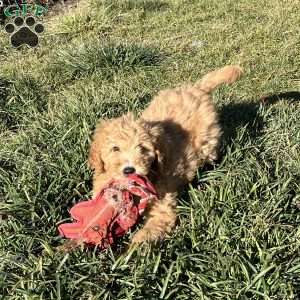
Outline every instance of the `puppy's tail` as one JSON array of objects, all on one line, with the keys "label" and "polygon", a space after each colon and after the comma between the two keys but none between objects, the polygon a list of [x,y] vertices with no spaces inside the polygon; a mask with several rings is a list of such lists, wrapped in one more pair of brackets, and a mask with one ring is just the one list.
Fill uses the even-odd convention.
[{"label": "puppy's tail", "polygon": [[235,65],[229,65],[211,72],[206,75],[200,80],[196,82],[195,87],[196,87],[208,93],[212,92],[215,89],[221,84],[225,83],[230,84],[234,83],[236,81],[242,76],[243,72],[241,68],[239,66]]}]

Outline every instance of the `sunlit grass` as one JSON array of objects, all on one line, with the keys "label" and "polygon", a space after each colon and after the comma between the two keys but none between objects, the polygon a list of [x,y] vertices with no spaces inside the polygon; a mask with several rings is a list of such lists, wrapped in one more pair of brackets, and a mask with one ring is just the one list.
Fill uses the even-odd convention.
[{"label": "sunlit grass", "polygon": [[[296,299],[300,291],[299,227],[300,177],[299,69],[298,38],[300,20],[297,1],[290,1],[288,5],[282,5],[281,1],[153,1],[143,0],[109,1],[91,0],[84,3],[72,12],[45,18],[46,32],[42,35],[39,49],[12,50],[5,33],[0,33],[0,56],[2,60],[0,78],[0,239],[0,299],[7,299],[233,299]],[[100,252],[96,249],[80,249],[68,254],[56,253],[55,247],[63,243],[57,232],[57,224],[68,215],[68,210],[74,203],[90,197],[91,175],[86,162],[91,133],[98,119],[117,116],[129,110],[138,113],[145,107],[158,90],[192,80],[196,80],[207,71],[231,63],[239,63],[245,70],[245,76],[234,86],[220,88],[214,95],[224,133],[220,160],[213,166],[199,171],[195,181],[184,189],[178,199],[178,225],[170,237],[158,245],[127,250],[127,244],[132,234],[128,234],[112,249]]]}]

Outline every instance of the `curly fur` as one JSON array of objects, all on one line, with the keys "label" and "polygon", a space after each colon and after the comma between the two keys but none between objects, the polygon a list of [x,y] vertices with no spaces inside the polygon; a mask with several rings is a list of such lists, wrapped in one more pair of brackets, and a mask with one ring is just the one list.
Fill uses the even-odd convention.
[{"label": "curly fur", "polygon": [[185,184],[192,180],[198,168],[204,165],[204,163],[216,159],[221,132],[216,112],[210,94],[221,83],[233,83],[241,76],[242,70],[237,66],[226,66],[204,76],[200,81],[193,85],[189,84],[177,88],[164,90],[159,93],[137,119],[130,113],[115,119],[100,121],[96,128],[90,149],[89,164],[94,171],[93,186],[94,195],[98,193],[106,182],[112,178],[123,176],[123,169],[127,166],[134,167],[137,173],[148,176],[155,186],[158,192],[160,201],[153,203],[148,210],[146,222],[143,228],[137,232],[133,238],[133,242],[153,241],[162,238],[171,231],[175,225],[176,217],[176,197],[178,189]]}]

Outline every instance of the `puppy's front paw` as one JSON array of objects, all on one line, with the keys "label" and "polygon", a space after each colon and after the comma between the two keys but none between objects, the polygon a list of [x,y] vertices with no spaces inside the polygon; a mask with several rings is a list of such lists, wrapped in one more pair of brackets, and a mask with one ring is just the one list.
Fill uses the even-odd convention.
[{"label": "puppy's front paw", "polygon": [[147,241],[148,240],[148,236],[149,234],[148,230],[140,229],[142,230],[140,230],[134,235],[132,240],[132,244],[139,244]]},{"label": "puppy's front paw", "polygon": [[162,239],[164,235],[160,232],[159,231],[151,230],[145,228],[140,230],[133,236],[132,243],[133,244],[140,244],[146,242],[155,242]]},{"label": "puppy's front paw", "polygon": [[83,245],[83,243],[82,241],[70,240],[66,240],[63,245],[56,247],[57,252],[61,252],[66,253],[70,252],[74,250],[82,245]]}]

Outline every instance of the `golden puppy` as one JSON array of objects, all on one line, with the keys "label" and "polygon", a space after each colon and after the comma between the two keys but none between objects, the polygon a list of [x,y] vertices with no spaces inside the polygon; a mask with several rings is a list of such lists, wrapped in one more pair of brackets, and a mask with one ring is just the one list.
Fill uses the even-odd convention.
[{"label": "golden puppy", "polygon": [[145,241],[154,241],[162,238],[171,231],[175,224],[176,218],[176,197],[178,189],[185,184],[192,180],[198,168],[208,161],[214,160],[217,155],[217,150],[221,133],[216,112],[210,94],[217,86],[223,83],[233,83],[241,76],[242,72],[241,68],[237,66],[226,66],[205,76],[194,85],[189,84],[178,88],[161,91],[136,120],[130,113],[115,119],[100,121],[96,128],[90,149],[89,164],[94,171],[93,186],[94,195],[98,193],[106,182],[112,178],[118,178],[135,172],[142,175],[148,176],[156,188],[159,195],[159,201],[151,204],[146,215],[147,219],[143,228],[137,232],[133,238],[133,243],[139,243]]}]

